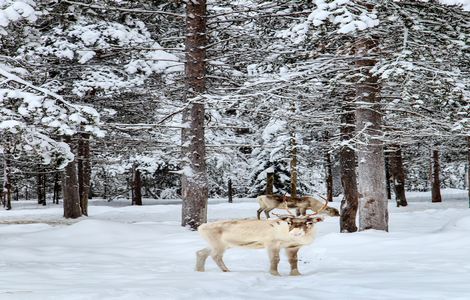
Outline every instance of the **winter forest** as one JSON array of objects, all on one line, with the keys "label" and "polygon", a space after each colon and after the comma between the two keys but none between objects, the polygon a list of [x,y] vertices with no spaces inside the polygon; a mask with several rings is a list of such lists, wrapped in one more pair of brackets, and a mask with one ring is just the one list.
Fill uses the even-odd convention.
[{"label": "winter forest", "polygon": [[[470,299],[468,252],[470,241],[470,0],[305,0],[287,1],[239,0],[152,0],[0,0],[0,167],[1,171],[0,250],[0,299],[260,299],[388,299]],[[222,254],[235,244],[264,250],[229,249],[224,257],[231,272],[226,274]],[[315,241],[292,243],[296,229]],[[285,230],[290,242],[278,240],[276,225]],[[301,203],[308,203],[307,216],[295,216],[296,209],[303,213]],[[223,248],[224,234],[234,234]],[[218,247],[210,244],[220,235]]]}]

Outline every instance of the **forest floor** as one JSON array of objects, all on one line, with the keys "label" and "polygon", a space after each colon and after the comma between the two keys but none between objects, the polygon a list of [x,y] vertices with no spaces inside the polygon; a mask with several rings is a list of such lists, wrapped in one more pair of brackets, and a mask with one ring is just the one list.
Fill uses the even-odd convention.
[{"label": "forest floor", "polygon": [[[139,299],[165,300],[170,299],[304,299],[329,300],[404,299],[429,300],[470,299],[470,213],[466,191],[444,190],[442,203],[431,204],[429,193],[409,193],[409,206],[398,208],[390,201],[390,232],[370,231],[348,234],[339,233],[338,217],[329,217],[317,225],[318,236],[314,243],[301,249],[299,255],[299,268],[303,276],[293,277],[287,276],[289,268],[285,256],[281,254],[280,270],[282,277],[271,276],[268,272],[268,258],[265,250],[229,249],[225,255],[225,262],[232,272],[223,274],[209,257],[205,273],[194,272],[195,252],[206,245],[199,235],[180,226],[181,205],[177,204],[161,205],[162,201],[147,199],[142,207],[126,206],[129,201],[117,200],[109,203],[99,199],[90,201],[89,216],[73,220],[63,220],[61,205],[38,206],[32,201],[14,201],[12,211],[0,210],[0,299]],[[235,199],[233,204],[224,203],[225,199],[210,200],[208,215],[210,220],[255,217],[257,206],[255,199]],[[331,206],[340,206],[337,199]]]}]

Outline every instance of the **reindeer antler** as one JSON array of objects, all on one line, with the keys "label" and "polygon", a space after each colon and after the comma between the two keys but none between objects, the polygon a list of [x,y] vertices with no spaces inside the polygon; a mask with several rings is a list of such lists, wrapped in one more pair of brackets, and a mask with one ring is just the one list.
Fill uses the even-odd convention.
[{"label": "reindeer antler", "polygon": [[328,204],[328,200],[322,197],[325,201],[324,205],[317,211],[311,214],[307,214],[306,216],[308,217],[313,216],[318,214],[322,211],[327,208]]},{"label": "reindeer antler", "polygon": [[[283,202],[285,207],[283,208],[286,210],[290,217],[295,217],[295,216],[289,209],[287,203],[287,193],[286,193],[283,198]],[[284,216],[286,215],[275,214],[277,213],[271,213],[274,215],[278,217],[279,218],[283,217]]]},{"label": "reindeer antler", "polygon": [[284,195],[283,202],[285,206],[285,209],[288,213],[289,215],[294,216],[296,216],[288,209],[287,198],[287,193]]}]

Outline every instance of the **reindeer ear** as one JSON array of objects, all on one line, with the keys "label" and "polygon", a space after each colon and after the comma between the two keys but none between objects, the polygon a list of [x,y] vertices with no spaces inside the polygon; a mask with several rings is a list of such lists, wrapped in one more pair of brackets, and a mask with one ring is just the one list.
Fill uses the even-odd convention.
[{"label": "reindeer ear", "polygon": [[288,216],[281,216],[280,219],[287,222],[289,224],[293,223],[292,222],[292,217]]}]

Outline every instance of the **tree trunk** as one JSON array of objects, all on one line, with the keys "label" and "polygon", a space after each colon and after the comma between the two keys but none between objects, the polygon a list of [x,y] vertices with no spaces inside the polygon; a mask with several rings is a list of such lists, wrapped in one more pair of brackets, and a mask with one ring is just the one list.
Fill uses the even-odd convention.
[{"label": "tree trunk", "polygon": [[356,67],[360,69],[362,77],[357,84],[356,95],[356,130],[362,142],[357,144],[358,168],[359,212],[359,230],[374,229],[388,231],[388,202],[386,198],[385,173],[385,165],[382,138],[382,115],[380,111],[379,87],[378,86],[377,78],[370,73],[371,68],[378,62],[372,58],[364,58],[371,55],[377,46],[376,39],[362,39],[357,42],[357,56]]},{"label": "tree trunk", "polygon": [[43,173],[44,171],[40,164],[39,166],[38,164],[37,173],[37,183],[36,181],[37,187],[36,185],[37,192],[38,204],[43,204],[45,198],[43,188],[43,183],[44,179],[43,178],[44,174]]},{"label": "tree trunk", "polygon": [[4,178],[3,189],[3,193],[4,201],[3,199],[4,206],[7,210],[11,210],[12,206],[11,205],[11,186],[12,188],[11,179],[11,173],[10,158],[10,154],[8,149],[4,149]]},{"label": "tree trunk", "polygon": [[[76,162],[74,158],[65,168],[62,182],[63,184],[63,195],[64,217],[67,218],[79,218],[82,214],[80,204],[79,189]],[[70,139],[66,141],[70,143]]]},{"label": "tree trunk", "polygon": [[[292,126],[291,131],[291,136],[290,140],[291,148],[291,159],[290,166],[291,188],[291,198],[295,199],[296,197],[297,199],[297,180],[298,176],[297,171],[297,146],[296,135],[296,131],[294,126]],[[294,105],[293,111],[295,111],[295,107]]]},{"label": "tree trunk", "polygon": [[391,182],[390,184],[391,179],[390,170],[390,164],[389,157],[387,154],[387,150],[384,150],[385,154],[385,169],[386,185],[386,189],[387,199],[390,200],[391,200]]},{"label": "tree trunk", "polygon": [[42,205],[45,206],[46,206],[47,202],[47,175],[46,170],[47,169],[43,168],[42,181]]},{"label": "tree trunk", "polygon": [[433,150],[432,161],[432,175],[431,179],[432,191],[432,202],[442,202],[442,200],[440,190],[440,176],[439,155],[439,151],[437,150]]},{"label": "tree trunk", "polygon": [[136,169],[134,173],[134,178],[132,187],[134,192],[133,191],[132,205],[137,205],[141,206],[142,204],[142,183],[140,170]]},{"label": "tree trunk", "polygon": [[[356,171],[356,155],[354,150],[346,145],[343,145],[340,150],[339,156],[340,160],[340,165],[341,181],[343,189],[344,197],[341,202],[340,227],[341,232],[357,232],[356,219],[358,204],[358,197]],[[341,118],[341,141],[349,141],[353,138],[355,118],[354,113],[350,106],[343,106]]]},{"label": "tree trunk", "polygon": [[59,204],[60,191],[59,176],[59,172],[56,171],[54,177],[54,186],[53,191],[54,189],[53,202],[55,204]]},{"label": "tree trunk", "polygon": [[266,190],[265,194],[267,195],[271,195],[273,194],[274,184],[274,172],[267,172],[267,179]]},{"label": "tree trunk", "polygon": [[88,216],[88,199],[90,187],[91,173],[91,167],[90,144],[90,135],[86,133],[81,133],[79,136],[77,151],[78,157],[77,156],[78,176],[79,185],[80,205],[83,215]]},{"label": "tree trunk", "polygon": [[228,202],[231,203],[233,202],[233,197],[232,180],[230,179],[228,179]]},{"label": "tree trunk", "polygon": [[467,139],[467,148],[468,146],[467,153],[468,157],[467,164],[467,182],[468,194],[469,208],[470,206],[470,136],[468,136]]},{"label": "tree trunk", "polygon": [[394,188],[395,196],[397,204],[397,207],[402,206],[407,206],[407,203],[405,191],[405,176],[402,157],[401,147],[398,145],[392,145],[390,148],[389,160],[390,164],[390,173]]},{"label": "tree trunk", "polygon": [[103,198],[106,199],[108,198],[108,177],[104,168],[102,169],[103,173]]},{"label": "tree trunk", "polygon": [[182,208],[182,226],[186,226],[195,231],[199,225],[207,221],[208,180],[207,180],[205,156],[205,143],[204,124],[205,108],[202,97],[199,96],[204,93],[206,89],[205,85],[206,65],[205,66],[206,54],[205,46],[207,42],[206,31],[206,0],[199,0],[197,1],[188,1],[186,5],[186,59],[185,68],[186,84],[187,84],[185,97],[188,102],[188,106],[183,113],[183,123],[187,126],[182,131],[182,150],[184,166],[182,178],[181,182],[183,203]]},{"label": "tree trunk", "polygon": [[330,202],[334,201],[333,200],[333,182],[332,169],[331,154],[327,151],[325,155],[325,159],[326,165],[325,167],[326,171],[326,187],[327,195],[326,199]]}]

